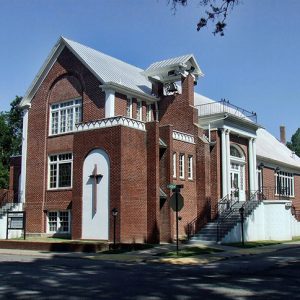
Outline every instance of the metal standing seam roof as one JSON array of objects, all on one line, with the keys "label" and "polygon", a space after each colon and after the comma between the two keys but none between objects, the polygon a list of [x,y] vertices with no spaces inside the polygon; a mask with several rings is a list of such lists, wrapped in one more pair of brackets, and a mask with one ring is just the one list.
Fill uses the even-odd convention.
[{"label": "metal standing seam roof", "polygon": [[[296,155],[287,147],[279,141],[270,133],[264,128],[259,128],[257,131],[256,148],[256,152],[258,157],[267,159],[276,162],[288,165],[292,168],[300,169],[300,158]],[[206,104],[215,103],[216,101],[202,95],[195,93],[195,105],[201,105]]]},{"label": "metal standing seam roof", "polygon": [[187,63],[191,58],[197,69],[196,68],[196,73],[199,75],[203,75],[203,74],[194,57],[193,54],[186,54],[188,55],[184,55],[168,59],[152,63],[144,72],[145,74],[150,73],[156,72],[162,69],[166,68],[170,66],[178,65],[182,64],[183,65]]},{"label": "metal standing seam roof", "polygon": [[105,83],[113,82],[127,87],[136,91],[151,95],[151,83],[142,75],[143,69],[141,69],[132,65],[110,56],[91,48],[76,42],[70,40],[65,38],[62,38],[66,43],[102,80],[104,84]]}]

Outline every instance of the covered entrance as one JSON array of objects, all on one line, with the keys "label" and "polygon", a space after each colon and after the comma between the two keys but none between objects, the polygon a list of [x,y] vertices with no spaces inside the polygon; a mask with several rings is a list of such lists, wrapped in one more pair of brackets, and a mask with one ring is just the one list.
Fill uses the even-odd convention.
[{"label": "covered entrance", "polygon": [[231,145],[230,148],[230,189],[231,197],[236,200],[239,201],[245,201],[245,156],[242,149],[237,145]]}]

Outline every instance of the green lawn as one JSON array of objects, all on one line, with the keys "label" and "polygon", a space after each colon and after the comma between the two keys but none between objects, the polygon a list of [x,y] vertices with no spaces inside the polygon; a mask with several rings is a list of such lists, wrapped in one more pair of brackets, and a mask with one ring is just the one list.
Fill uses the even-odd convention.
[{"label": "green lawn", "polygon": [[168,258],[177,257],[189,257],[199,255],[216,253],[217,252],[222,252],[223,250],[213,248],[205,247],[186,247],[184,248],[179,250],[178,254],[178,256],[176,251],[171,251],[164,253],[157,254],[157,256],[170,257]]},{"label": "green lawn", "polygon": [[229,243],[224,245],[226,245],[236,247],[247,248],[251,248],[267,246],[279,244],[284,243],[281,241],[254,241],[252,242],[245,242],[244,245],[240,242],[234,243]]}]

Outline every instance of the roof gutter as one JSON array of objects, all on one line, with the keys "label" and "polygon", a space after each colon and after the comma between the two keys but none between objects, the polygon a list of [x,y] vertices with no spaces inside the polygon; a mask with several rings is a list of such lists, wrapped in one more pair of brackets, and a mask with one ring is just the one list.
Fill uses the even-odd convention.
[{"label": "roof gutter", "polygon": [[101,91],[109,90],[113,90],[120,93],[134,97],[153,103],[157,102],[159,99],[159,98],[139,92],[124,86],[123,85],[112,82],[107,82],[107,83],[99,85],[99,87],[103,90]]}]

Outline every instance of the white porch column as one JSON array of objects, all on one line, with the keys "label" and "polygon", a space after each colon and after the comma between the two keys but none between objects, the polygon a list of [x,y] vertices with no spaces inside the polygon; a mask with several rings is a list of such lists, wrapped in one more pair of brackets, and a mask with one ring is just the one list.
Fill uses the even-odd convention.
[{"label": "white porch column", "polygon": [[221,152],[222,162],[221,160],[222,166],[222,198],[226,196],[228,194],[227,189],[227,159],[226,150],[227,150],[226,146],[225,129],[221,129]]},{"label": "white porch column", "polygon": [[230,174],[230,130],[226,130],[225,137],[226,135],[226,157],[227,165],[226,163],[227,180],[227,194],[231,193],[231,189]]},{"label": "white porch column", "polygon": [[254,177],[253,160],[253,138],[250,138],[249,141],[248,146],[249,150],[248,148],[249,155],[248,159],[249,175],[249,185],[250,193],[254,191],[255,190],[254,183]]},{"label": "white porch column", "polygon": [[258,183],[257,172],[257,168],[256,151],[256,140],[254,137],[253,142],[253,164],[254,174],[253,172],[254,176],[254,190],[257,191],[258,189]]},{"label": "white porch column", "polygon": [[105,90],[105,118],[114,117],[115,115],[115,91],[111,90]]},{"label": "white porch column", "polygon": [[20,188],[19,195],[19,202],[24,203],[25,203],[26,183],[26,172],[27,152],[27,147],[28,127],[28,116],[30,105],[28,105],[24,108],[23,113],[23,123],[22,142],[22,151],[21,170]]}]

